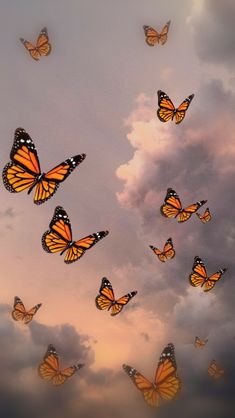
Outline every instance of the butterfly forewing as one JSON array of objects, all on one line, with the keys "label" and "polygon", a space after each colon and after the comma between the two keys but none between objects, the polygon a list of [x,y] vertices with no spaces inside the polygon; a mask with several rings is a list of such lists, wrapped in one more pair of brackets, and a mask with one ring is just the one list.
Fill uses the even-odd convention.
[{"label": "butterfly forewing", "polygon": [[167,39],[167,37],[171,21],[168,21],[162,30],[161,34],[160,35],[159,41],[163,46],[166,43]]}]

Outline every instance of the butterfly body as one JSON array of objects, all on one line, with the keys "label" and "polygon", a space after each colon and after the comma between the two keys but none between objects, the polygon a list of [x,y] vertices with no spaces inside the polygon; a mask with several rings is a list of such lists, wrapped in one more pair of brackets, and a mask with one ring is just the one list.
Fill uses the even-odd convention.
[{"label": "butterfly body", "polygon": [[14,299],[14,304],[12,313],[12,318],[16,321],[22,321],[26,324],[27,324],[32,321],[33,318],[42,304],[40,303],[34,306],[34,307],[27,311],[21,299],[17,296]]},{"label": "butterfly body", "polygon": [[169,238],[166,242],[162,251],[155,247],[151,245],[150,246],[150,247],[157,256],[160,261],[163,262],[164,262],[173,258],[174,258],[175,254],[175,249],[174,251],[172,239],[173,238]]},{"label": "butterfly body", "polygon": [[170,120],[174,121],[173,120],[175,119],[175,123],[178,124],[182,122],[185,116],[187,110],[190,105],[192,100],[193,100],[194,94],[193,94],[189,96],[182,102],[178,108],[175,108],[174,104],[173,103],[167,94],[160,90],[158,92],[158,105],[159,107],[157,111],[157,115],[161,122],[167,122]]},{"label": "butterfly body", "polygon": [[189,277],[190,284],[195,287],[200,287],[202,288],[204,292],[210,291],[221,278],[223,274],[227,271],[227,268],[222,268],[220,269],[215,273],[210,276],[207,275],[207,272],[204,264],[200,257],[196,256],[194,259],[193,270]]},{"label": "butterfly body", "polygon": [[107,278],[103,278],[101,284],[99,291],[99,293],[95,299],[96,307],[101,310],[107,309],[109,312],[111,309],[111,316],[114,316],[120,313],[125,305],[137,294],[137,291],[130,292],[122,297],[116,300],[114,294],[112,286],[110,282]]},{"label": "butterfly body", "polygon": [[51,52],[51,44],[49,43],[49,39],[48,35],[47,28],[44,27],[41,31],[39,35],[37,40],[36,45],[33,44],[22,38],[20,38],[21,43],[22,43],[29,53],[32,58],[37,61],[38,61],[40,57],[44,56],[48,56]]}]

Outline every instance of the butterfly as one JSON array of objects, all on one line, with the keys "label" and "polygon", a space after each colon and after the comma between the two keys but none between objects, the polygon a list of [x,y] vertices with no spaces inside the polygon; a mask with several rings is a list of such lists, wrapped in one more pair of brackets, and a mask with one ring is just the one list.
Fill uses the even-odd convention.
[{"label": "butterfly", "polygon": [[29,195],[35,188],[34,203],[38,205],[43,203],[52,197],[60,185],[85,158],[86,154],[77,155],[66,160],[46,173],[42,173],[41,170],[36,148],[32,140],[26,131],[19,127],[15,132],[14,143],[10,155],[11,162],[10,162],[4,167],[2,175],[5,188],[12,193],[16,193],[27,189]]},{"label": "butterfly", "polygon": [[153,28],[149,26],[145,25],[143,27],[145,33],[146,39],[146,43],[150,46],[154,46],[155,44],[159,44],[163,45],[166,43],[167,39],[167,37],[171,21],[168,21],[162,30],[161,33],[159,33]]},{"label": "butterfly", "polygon": [[183,210],[182,205],[178,195],[177,194],[172,188],[168,188],[164,203],[160,208],[160,211],[163,216],[169,218],[177,218],[178,222],[184,222],[188,220],[192,215],[194,213],[203,205],[208,201],[206,200],[199,201],[189,206],[184,209]]},{"label": "butterfly", "polygon": [[51,44],[49,43],[49,39],[47,31],[47,28],[44,27],[41,31],[39,35],[35,46],[31,43],[22,38],[20,38],[20,40],[27,50],[32,58],[37,61],[38,61],[41,56],[48,56],[51,52]]},{"label": "butterfly", "polygon": [[96,307],[101,310],[107,309],[108,310],[112,309],[111,310],[111,316],[114,316],[120,313],[125,305],[137,294],[137,291],[133,291],[127,294],[116,300],[114,294],[112,286],[110,282],[107,278],[103,278],[101,284],[101,286],[99,290],[99,295],[95,298]]},{"label": "butterfly", "polygon": [[207,272],[205,266],[200,257],[196,256],[194,259],[194,262],[192,270],[193,270],[189,277],[190,284],[195,287],[201,286],[204,292],[209,291],[213,288],[218,280],[220,280],[221,276],[226,272],[227,268],[225,268],[221,269],[209,277],[207,276]]},{"label": "butterfly", "polygon": [[195,340],[194,344],[195,348],[204,348],[208,341],[208,339],[204,340],[203,340],[196,336],[195,339]]},{"label": "butterfly", "polygon": [[221,368],[215,360],[214,361],[213,359],[208,368],[208,374],[215,379],[218,379],[224,376],[224,369]]},{"label": "butterfly", "polygon": [[201,221],[201,222],[206,223],[210,221],[212,217],[209,209],[210,208],[206,208],[206,209],[203,215],[201,215],[198,213],[196,213],[196,214]]},{"label": "butterfly", "polygon": [[58,354],[54,346],[50,344],[46,352],[42,362],[38,367],[38,372],[40,377],[45,380],[50,381],[51,385],[57,386],[61,385],[70,377],[81,368],[85,365],[81,364],[74,365],[62,370],[60,368]]},{"label": "butterfly", "polygon": [[163,122],[167,122],[170,120],[174,120],[175,117],[175,123],[178,124],[182,122],[185,116],[187,110],[194,96],[194,94],[193,94],[189,96],[182,102],[178,108],[176,108],[167,94],[160,90],[158,92],[158,104],[159,108],[157,111],[158,118]]},{"label": "butterfly", "polygon": [[174,344],[169,343],[164,349],[161,355],[156,372],[154,382],[152,383],[131,366],[123,364],[123,368],[129,376],[135,385],[141,392],[145,400],[149,405],[153,407],[158,406],[164,400],[170,400],[176,397],[181,387],[181,381],[177,375],[177,369],[174,350]]},{"label": "butterfly", "polygon": [[14,299],[14,305],[12,313],[12,318],[16,321],[22,321],[26,324],[27,324],[32,321],[33,318],[36,313],[41,306],[42,305],[41,303],[36,305],[28,311],[27,312],[23,303],[20,298],[16,296]]},{"label": "butterfly", "polygon": [[173,258],[174,258],[175,254],[175,249],[174,251],[172,239],[173,238],[169,238],[166,242],[162,251],[155,247],[151,245],[150,246],[150,247],[154,252],[157,256],[160,261],[164,262]]},{"label": "butterfly", "polygon": [[74,262],[83,256],[85,252],[96,244],[96,243],[107,235],[108,235],[109,231],[101,231],[87,236],[77,241],[72,241],[72,235],[71,224],[68,216],[65,210],[61,206],[57,206],[55,209],[54,214],[49,226],[50,230],[45,232],[42,237],[42,243],[43,249],[47,252],[51,253],[60,252],[60,256],[61,254],[66,253],[64,261],[67,264]]}]

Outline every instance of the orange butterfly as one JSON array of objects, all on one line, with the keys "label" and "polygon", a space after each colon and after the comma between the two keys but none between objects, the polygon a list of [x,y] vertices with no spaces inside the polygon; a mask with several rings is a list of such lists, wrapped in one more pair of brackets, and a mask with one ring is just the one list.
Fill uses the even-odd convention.
[{"label": "orange butterfly", "polygon": [[62,370],[60,369],[59,364],[58,354],[54,346],[50,344],[46,352],[42,363],[38,367],[38,372],[40,377],[45,380],[50,381],[51,385],[57,386],[61,385],[70,377],[81,368],[85,365],[83,364],[77,364]]},{"label": "orange butterfly", "polygon": [[208,374],[215,379],[218,379],[224,376],[224,369],[221,368],[215,360],[212,360],[212,361],[208,368]]},{"label": "orange butterfly", "polygon": [[159,108],[157,111],[158,118],[163,122],[167,122],[170,120],[174,120],[175,117],[175,123],[178,124],[182,122],[185,116],[187,110],[194,96],[194,94],[193,94],[189,96],[182,102],[178,108],[176,108],[167,94],[160,90],[158,92],[158,104]]},{"label": "orange butterfly", "polygon": [[174,258],[175,254],[175,249],[174,251],[172,239],[173,238],[169,238],[166,242],[162,251],[155,247],[151,245],[150,246],[150,247],[154,252],[157,256],[160,261],[164,262],[173,258]]},{"label": "orange butterfly", "polygon": [[125,305],[137,294],[137,291],[134,291],[127,294],[116,300],[114,294],[112,286],[110,282],[107,278],[103,278],[99,292],[99,295],[95,298],[96,307],[101,310],[107,309],[108,310],[112,309],[111,310],[111,316],[114,316],[120,313]]},{"label": "orange butterfly", "polygon": [[41,306],[42,305],[41,303],[36,305],[28,311],[27,312],[23,303],[20,298],[16,296],[14,299],[14,307],[12,313],[12,318],[16,321],[22,321],[26,324],[27,324],[32,321],[33,318],[36,313]]},{"label": "orange butterfly", "polygon": [[150,46],[154,46],[155,44],[159,44],[163,45],[166,43],[167,39],[167,37],[171,21],[168,21],[162,30],[161,33],[159,33],[153,28],[149,26],[145,25],[143,27],[145,33],[146,39],[146,43]]},{"label": "orange butterfly", "polygon": [[210,221],[212,217],[210,212],[209,208],[206,208],[206,209],[203,215],[201,215],[198,213],[196,213],[196,214],[200,220],[204,223],[206,223]]},{"label": "orange butterfly", "polygon": [[36,45],[34,45],[31,43],[22,38],[20,38],[20,40],[23,44],[29,53],[32,58],[37,61],[38,61],[41,56],[48,56],[51,52],[51,44],[49,43],[49,39],[47,31],[47,28],[43,28],[40,33],[37,40]]},{"label": "orange butterfly", "polygon": [[164,400],[170,400],[176,397],[181,387],[181,382],[177,375],[177,369],[174,351],[174,344],[169,343],[164,349],[161,355],[156,372],[154,382],[152,383],[131,366],[123,364],[123,368],[129,376],[135,385],[141,392],[145,400],[149,405],[153,407],[158,406]]},{"label": "orange butterfly", "polygon": [[55,209],[54,214],[49,226],[50,230],[45,232],[42,237],[42,243],[43,249],[47,252],[51,253],[60,252],[61,256],[65,251],[66,253],[64,261],[67,264],[74,262],[80,258],[85,252],[96,244],[96,243],[107,235],[108,235],[109,231],[101,231],[85,237],[77,241],[72,241],[72,235],[71,224],[67,214],[65,210],[62,207],[58,206]]},{"label": "orange butterfly", "polygon": [[207,276],[207,272],[204,264],[201,259],[197,256],[194,258],[193,271],[189,277],[190,284],[195,287],[201,286],[204,292],[210,291],[220,279],[222,275],[226,272],[227,268],[225,268],[221,269],[209,277]]},{"label": "orange butterfly", "polygon": [[36,148],[32,140],[23,128],[18,128],[15,132],[15,136],[13,146],[10,155],[11,162],[4,167],[2,176],[5,188],[12,193],[16,193],[28,189],[28,195],[35,187],[34,203],[38,205],[43,203],[52,197],[59,186],[85,158],[86,154],[77,155],[66,160],[46,173],[42,173],[41,170]]},{"label": "orange butterfly", "polygon": [[195,339],[195,340],[194,344],[195,348],[204,348],[208,341],[208,339],[204,340],[203,340],[196,336]]},{"label": "orange butterfly", "polygon": [[192,215],[194,213],[203,205],[208,201],[206,200],[199,201],[189,206],[184,209],[183,210],[182,205],[178,195],[177,194],[172,188],[168,188],[164,203],[160,208],[160,211],[163,216],[169,218],[177,218],[178,222],[184,222],[188,220]]}]

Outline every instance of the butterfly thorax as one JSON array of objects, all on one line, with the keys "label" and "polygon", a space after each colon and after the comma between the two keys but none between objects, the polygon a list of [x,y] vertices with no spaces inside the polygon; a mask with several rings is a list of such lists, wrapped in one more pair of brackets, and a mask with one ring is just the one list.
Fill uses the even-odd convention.
[{"label": "butterfly thorax", "polygon": [[64,248],[60,254],[61,255],[63,255],[63,253],[73,246],[75,243],[75,241],[70,241],[70,243],[69,241],[66,247],[67,248]]},{"label": "butterfly thorax", "polygon": [[29,195],[31,192],[38,183],[41,182],[45,174],[46,173],[40,173],[35,179],[35,180],[32,186],[29,188],[28,193]]}]

